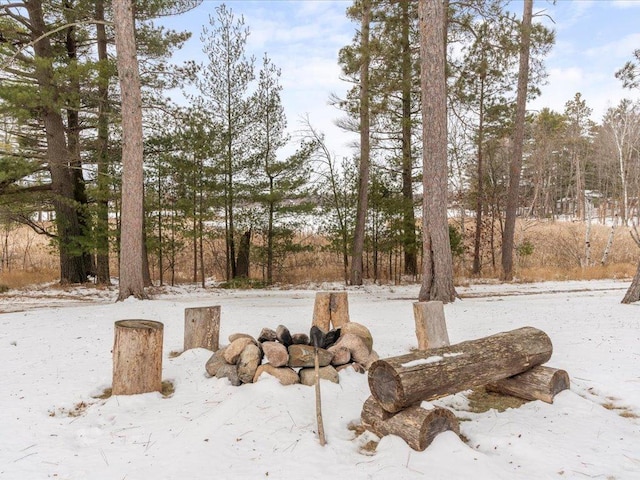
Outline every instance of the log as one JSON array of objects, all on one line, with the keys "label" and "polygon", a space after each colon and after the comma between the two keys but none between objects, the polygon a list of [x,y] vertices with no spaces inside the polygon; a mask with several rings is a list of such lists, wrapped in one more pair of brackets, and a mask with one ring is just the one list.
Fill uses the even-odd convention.
[{"label": "log", "polygon": [[347,292],[317,292],[314,305],[314,309],[312,325],[316,326],[326,333],[332,328],[339,328],[349,321],[348,298]]},{"label": "log", "polygon": [[144,393],[162,390],[162,362],[163,340],[163,324],[159,322],[146,320],[123,320],[115,322],[115,335],[113,351],[113,372],[112,395],[128,395]]},{"label": "log", "polygon": [[551,404],[556,394],[562,391],[570,388],[570,381],[567,371],[544,366],[537,366],[525,372],[505,379],[503,379],[486,385],[487,391],[500,393],[513,396],[527,400],[540,400]]},{"label": "log", "polygon": [[460,432],[458,420],[450,410],[439,407],[428,409],[423,408],[419,405],[414,405],[395,414],[387,413],[371,395],[365,402],[361,415],[361,421],[365,427],[380,437],[391,434],[399,436],[413,449],[419,451],[425,450],[439,433],[446,431],[454,431],[458,436]]},{"label": "log", "polygon": [[221,311],[221,306],[210,306],[206,307],[202,307],[186,308],[184,315],[184,351],[195,348],[203,348],[216,352],[219,347],[219,335]]},{"label": "log", "polygon": [[418,349],[423,350],[442,347],[450,345],[446,324],[444,311],[443,302],[439,301],[430,301],[428,302],[417,302],[413,304],[416,333],[418,341]]},{"label": "log", "polygon": [[368,380],[371,393],[385,410],[394,413],[417,402],[436,398],[483,385],[516,375],[548,361],[552,353],[552,345],[548,336],[540,330],[530,327],[523,328],[453,345],[425,351],[416,351],[409,354],[379,360],[373,363],[369,370]]}]

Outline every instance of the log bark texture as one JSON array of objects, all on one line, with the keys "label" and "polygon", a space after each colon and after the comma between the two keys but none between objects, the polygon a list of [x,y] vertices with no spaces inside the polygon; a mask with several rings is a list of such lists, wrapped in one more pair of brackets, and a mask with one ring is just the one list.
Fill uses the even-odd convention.
[{"label": "log bark texture", "polygon": [[163,324],[159,322],[146,320],[122,320],[115,322],[115,337],[113,351],[113,376],[112,391],[113,395],[129,395],[162,390],[162,363],[163,341]]},{"label": "log bark texture", "polygon": [[427,302],[417,302],[413,304],[416,335],[418,342],[418,349],[423,350],[442,347],[450,345],[446,324],[443,303],[440,301],[431,301]]},{"label": "log bark texture", "polygon": [[361,420],[364,426],[378,436],[383,436],[391,434],[399,436],[413,449],[419,451],[425,450],[439,433],[450,430],[459,435],[460,431],[458,420],[450,410],[439,407],[428,409],[423,408],[419,405],[414,405],[397,413],[393,414],[386,412],[372,396],[365,402],[361,415]]},{"label": "log bark texture", "polygon": [[525,327],[508,332],[505,332],[479,339],[426,351],[418,351],[405,355],[378,360],[370,366],[368,381],[372,394],[384,409],[393,413],[420,401],[436,398],[493,382],[516,375],[548,361],[552,353],[552,345],[548,336],[540,330],[530,327]]},{"label": "log bark texture", "polygon": [[495,392],[510,395],[528,400],[539,400],[549,403],[553,403],[554,396],[562,391],[570,388],[570,380],[567,371],[544,366],[537,366],[523,373],[488,384],[486,386],[487,391]]},{"label": "log bark texture", "polygon": [[318,292],[316,294],[312,324],[318,327],[325,332],[329,331],[332,328],[338,328],[350,321],[348,305],[348,292]]},{"label": "log bark texture", "polygon": [[195,348],[203,348],[216,352],[219,347],[219,335],[221,311],[221,306],[211,306],[207,307],[185,308],[184,341],[184,351]]}]

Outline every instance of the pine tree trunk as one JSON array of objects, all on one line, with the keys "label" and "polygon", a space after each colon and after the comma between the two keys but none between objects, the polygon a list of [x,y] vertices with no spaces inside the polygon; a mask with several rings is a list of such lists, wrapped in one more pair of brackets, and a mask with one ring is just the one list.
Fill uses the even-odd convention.
[{"label": "pine tree trunk", "polygon": [[147,298],[144,288],[143,263],[143,226],[144,218],[143,195],[143,160],[142,105],[138,64],[136,51],[133,13],[131,0],[120,0],[113,3],[118,70],[122,100],[122,135],[123,139],[122,156],[123,167],[122,176],[122,197],[120,267],[119,300],[123,300],[131,296],[138,298]]},{"label": "pine tree trunk", "polygon": [[518,192],[521,174],[527,94],[529,73],[529,61],[533,0],[525,0],[523,17],[521,27],[520,53],[515,122],[509,180],[506,208],[505,225],[502,242],[502,279],[511,281],[513,277],[513,258],[516,216],[519,196]]},{"label": "pine tree trunk", "polygon": [[423,249],[423,278],[419,297],[419,301],[438,300],[447,303],[455,300],[455,289],[453,283],[453,263],[450,245],[447,212],[447,188],[448,184],[447,165],[447,133],[445,47],[445,13],[442,2],[434,1],[420,0],[419,7],[420,34],[422,110],[423,118]]},{"label": "pine tree trunk", "polygon": [[370,159],[370,145],[369,78],[370,57],[369,48],[369,37],[371,6],[370,0],[362,0],[361,45],[360,45],[362,61],[360,69],[360,148],[358,196],[355,227],[353,243],[350,281],[351,285],[362,285],[363,279],[363,259],[365,228],[367,214]]},{"label": "pine tree trunk", "polygon": [[626,292],[624,297],[621,303],[628,304],[640,301],[640,263],[639,263],[635,274],[631,284]]}]

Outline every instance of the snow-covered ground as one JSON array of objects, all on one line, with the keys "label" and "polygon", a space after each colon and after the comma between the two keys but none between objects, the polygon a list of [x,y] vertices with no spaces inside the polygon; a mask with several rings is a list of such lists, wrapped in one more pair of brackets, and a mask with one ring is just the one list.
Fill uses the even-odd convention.
[{"label": "snow-covered ground", "polygon": [[[375,437],[366,433],[358,438],[348,425],[358,421],[362,405],[369,393],[366,375],[343,370],[339,384],[322,383],[322,400],[327,445],[321,448],[316,435],[314,388],[300,385],[284,387],[264,374],[257,383],[233,388],[226,379],[206,378],[204,365],[211,353],[201,348],[173,356],[182,349],[185,307],[222,305],[221,344],[235,331],[257,335],[262,327],[288,326],[292,332],[309,332],[315,294],[314,289],[235,291],[188,288],[168,289],[151,300],[114,303],[115,290],[32,291],[0,295],[0,329],[0,364],[4,372],[0,392],[0,478],[9,480],[62,479],[273,479],[321,478],[382,479],[640,479],[640,305],[620,305],[627,283],[609,281],[477,286],[458,288],[464,299],[444,307],[452,344],[528,325],[544,330],[551,338],[555,349],[549,365],[569,371],[572,389],[558,394],[553,405],[537,401],[503,412],[468,412],[467,391],[435,402],[455,410],[466,443],[450,432],[441,434],[423,453],[411,450],[398,436],[383,437],[373,455],[362,450],[363,444]],[[111,383],[114,322],[121,319],[159,320],[165,324],[163,378],[174,383],[175,393],[166,399],[157,393],[96,399]],[[401,354],[416,346],[412,306],[418,287],[368,287],[348,289],[351,319],[370,327],[375,349],[382,358]]]}]

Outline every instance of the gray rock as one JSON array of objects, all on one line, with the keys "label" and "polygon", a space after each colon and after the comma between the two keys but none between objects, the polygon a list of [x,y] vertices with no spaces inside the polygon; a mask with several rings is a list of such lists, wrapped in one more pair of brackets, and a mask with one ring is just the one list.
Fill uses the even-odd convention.
[{"label": "gray rock", "polygon": [[333,359],[332,357],[331,365],[337,366],[346,364],[350,362],[351,358],[351,354],[350,350],[346,347],[339,345],[333,345],[327,349],[327,350],[333,354]]},{"label": "gray rock", "polygon": [[[314,347],[307,345],[292,345],[288,347],[289,357],[289,367],[311,367],[315,365],[314,360]],[[325,366],[329,365],[332,359],[333,355],[332,353],[324,349],[319,348],[318,351],[319,366]]]},{"label": "gray rock", "polygon": [[262,360],[262,352],[260,348],[253,344],[249,344],[244,349],[239,357],[238,368],[238,375],[240,380],[244,383],[252,383],[256,371]]},{"label": "gray rock", "polygon": [[257,382],[260,377],[264,372],[278,379],[282,385],[290,385],[295,384],[300,382],[300,379],[297,373],[292,369],[288,367],[275,367],[267,363],[259,366],[256,371],[253,381],[254,383]]},{"label": "gray rock", "polygon": [[223,347],[215,352],[208,360],[205,365],[205,369],[209,377],[214,377],[221,366],[228,364],[225,360],[223,355],[226,348],[227,347]]},{"label": "gray rock", "polygon": [[367,360],[363,365],[366,370],[369,370],[371,366],[375,361],[379,360],[379,355],[374,351],[372,351],[369,356]]},{"label": "gray rock", "polygon": [[242,352],[246,346],[254,342],[252,338],[248,337],[242,337],[234,340],[231,344],[227,346],[223,355],[227,363],[232,364],[236,364]]},{"label": "gray rock", "polygon": [[263,342],[262,346],[266,359],[268,363],[275,367],[279,367],[286,366],[289,360],[289,355],[288,351],[286,347],[280,343],[275,341],[271,341],[267,342]]},{"label": "gray rock", "polygon": [[307,334],[303,333],[297,333],[292,335],[292,340],[293,344],[301,344],[308,345],[309,343],[309,337]]},{"label": "gray rock", "polygon": [[289,347],[293,342],[292,337],[288,328],[282,325],[279,325],[276,330],[276,336],[278,341],[287,347]]},{"label": "gray rock", "polygon": [[236,365],[224,364],[218,370],[216,374],[216,378],[227,378],[230,382],[232,386],[240,386],[242,383],[239,377],[238,373],[238,369]]},{"label": "gray rock", "polygon": [[[330,381],[334,383],[339,383],[339,376],[337,370],[333,366],[329,365],[329,366],[319,368],[319,378],[321,379]],[[310,386],[315,384],[315,368],[302,368],[299,372],[300,379],[300,383]]]},{"label": "gray rock", "polygon": [[258,337],[258,341],[261,342],[273,342],[277,340],[277,336],[275,331],[273,329],[267,328],[263,328],[260,333]]}]

